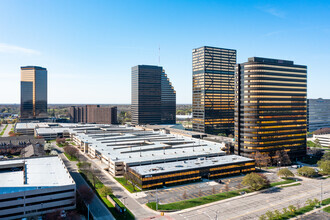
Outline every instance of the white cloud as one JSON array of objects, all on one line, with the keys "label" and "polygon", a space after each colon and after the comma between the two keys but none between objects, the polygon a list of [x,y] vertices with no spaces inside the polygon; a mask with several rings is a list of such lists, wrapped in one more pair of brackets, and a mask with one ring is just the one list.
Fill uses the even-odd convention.
[{"label": "white cloud", "polygon": [[29,55],[38,55],[42,54],[38,51],[31,49],[21,47],[13,45],[6,44],[4,43],[0,43],[0,53],[19,53]]},{"label": "white cloud", "polygon": [[260,10],[274,16],[281,18],[285,18],[286,14],[284,12],[277,9],[276,8],[267,6],[268,7],[256,7]]}]

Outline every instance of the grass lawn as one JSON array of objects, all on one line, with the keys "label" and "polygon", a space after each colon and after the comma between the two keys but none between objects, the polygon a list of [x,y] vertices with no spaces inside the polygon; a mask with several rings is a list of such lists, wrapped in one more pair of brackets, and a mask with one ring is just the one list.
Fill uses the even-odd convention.
[{"label": "grass lawn", "polygon": [[330,198],[329,198],[327,199],[326,199],[322,201],[322,205],[326,205],[330,204]]},{"label": "grass lawn", "polygon": [[74,156],[71,157],[69,154],[65,153],[64,153],[67,158],[71,161],[78,161],[78,159]]},{"label": "grass lawn", "polygon": [[138,192],[142,191],[139,188],[135,187],[135,192],[133,189],[133,185],[129,182],[127,180],[127,185],[126,183],[126,179],[123,177],[118,178],[114,177],[115,180],[116,178],[116,182],[117,181],[131,193]]},{"label": "grass lawn", "polygon": [[104,202],[108,209],[113,215],[115,218],[116,219],[132,220],[136,218],[134,216],[117,197],[112,194],[108,195],[123,209],[126,209],[126,212],[123,214],[118,213],[115,208],[106,197],[101,196],[100,191],[100,190],[104,185],[100,180],[96,178],[95,188],[93,187],[92,180],[92,176],[90,175],[86,175],[83,171],[79,170],[79,171],[81,174],[92,188],[94,188],[97,193],[97,196]]},{"label": "grass lawn", "polygon": [[301,183],[297,183],[295,184],[288,185],[284,186],[279,187],[282,188],[288,187],[301,185]]},{"label": "grass lawn", "polygon": [[292,183],[297,181],[293,179],[286,179],[286,180],[278,182],[271,183],[270,186],[271,187],[278,186],[279,185]]},{"label": "grass lawn", "polygon": [[8,125],[7,123],[5,127],[0,134],[1,137],[3,135],[5,131],[8,126]]},{"label": "grass lawn", "polygon": [[[238,191],[231,191],[227,193],[221,193],[203,197],[192,199],[182,201],[166,204],[158,204],[158,210],[180,210],[189,208],[202,205],[205,204],[230,198],[240,195]],[[154,210],[156,210],[156,202],[151,202],[146,204],[148,207]]]},{"label": "grass lawn", "polygon": [[327,207],[323,209],[326,213],[327,212],[330,213],[330,206]]}]

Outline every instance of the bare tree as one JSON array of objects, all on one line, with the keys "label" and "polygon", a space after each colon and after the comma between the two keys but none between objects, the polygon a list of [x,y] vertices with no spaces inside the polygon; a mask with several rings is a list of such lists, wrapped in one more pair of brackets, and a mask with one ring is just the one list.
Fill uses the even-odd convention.
[{"label": "bare tree", "polygon": [[78,150],[74,147],[70,146],[66,146],[64,149],[65,153],[67,153],[70,157],[71,160],[73,158],[71,157],[76,157],[78,153]]},{"label": "bare tree", "polygon": [[89,218],[89,206],[91,203],[93,199],[95,194],[93,192],[87,185],[81,185],[78,189],[79,194],[83,201],[87,204],[88,210],[88,220]]},{"label": "bare tree", "polygon": [[216,192],[214,185],[212,188],[212,194],[215,194]]},{"label": "bare tree", "polygon": [[202,196],[202,192],[200,188],[198,195],[201,196]]},{"label": "bare tree", "polygon": [[187,199],[187,195],[186,190],[185,190],[182,195],[183,200],[184,199]]},{"label": "bare tree", "polygon": [[226,195],[228,198],[229,185],[230,184],[226,183],[225,188]]}]

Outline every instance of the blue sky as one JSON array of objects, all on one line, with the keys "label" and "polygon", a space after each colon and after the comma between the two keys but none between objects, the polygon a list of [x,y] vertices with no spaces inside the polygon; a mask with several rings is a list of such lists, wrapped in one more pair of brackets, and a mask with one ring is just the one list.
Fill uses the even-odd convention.
[{"label": "blue sky", "polygon": [[330,98],[330,67],[330,1],[305,1],[301,0],[279,1],[251,1],[245,0],[217,1],[149,0],[124,1],[42,0],[0,0],[0,103],[20,103],[20,66],[35,65],[46,67],[48,71],[48,103],[130,103],[131,91],[131,67],[140,64],[158,65],[159,48],[160,46],[160,63],[165,69],[177,92],[177,103],[191,103],[192,49],[206,45],[233,49],[237,50],[239,63],[247,61],[247,57],[258,56],[293,60],[296,64],[308,65],[308,98]]}]

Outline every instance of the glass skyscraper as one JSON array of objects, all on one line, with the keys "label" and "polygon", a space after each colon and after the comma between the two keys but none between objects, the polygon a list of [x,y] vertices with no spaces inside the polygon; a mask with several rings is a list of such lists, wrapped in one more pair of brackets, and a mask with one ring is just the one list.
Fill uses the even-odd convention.
[{"label": "glass skyscraper", "polygon": [[236,50],[204,46],[193,50],[192,54],[193,64],[193,103],[192,107],[193,117],[193,130],[195,131],[216,134],[222,133],[227,135],[234,134],[234,76],[236,61]]},{"label": "glass skyscraper", "polygon": [[306,153],[307,105],[306,94],[307,96],[307,67],[303,65],[297,65],[292,61],[253,57],[245,63],[237,65],[235,79],[236,94],[235,99],[235,153],[243,156],[254,157],[254,154],[258,151],[271,157],[274,155],[277,150],[285,150],[291,158],[303,157]]},{"label": "glass skyscraper", "polygon": [[176,120],[176,94],[174,89],[165,72],[162,67],[158,66],[144,65],[140,65],[132,67],[132,98],[131,102],[132,120],[132,124],[175,124]]},{"label": "glass skyscraper", "polygon": [[326,128],[326,127],[330,128],[330,99],[324,99],[320,98],[318,99],[308,99],[308,131],[311,132],[315,131],[322,128]]},{"label": "glass skyscraper", "polygon": [[20,112],[21,110],[20,117],[22,119],[36,119],[47,118],[47,72],[46,68],[35,66],[26,66],[21,68],[21,101]]}]

